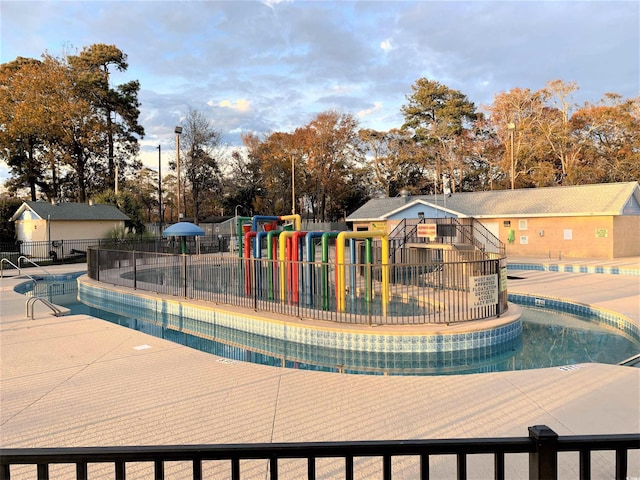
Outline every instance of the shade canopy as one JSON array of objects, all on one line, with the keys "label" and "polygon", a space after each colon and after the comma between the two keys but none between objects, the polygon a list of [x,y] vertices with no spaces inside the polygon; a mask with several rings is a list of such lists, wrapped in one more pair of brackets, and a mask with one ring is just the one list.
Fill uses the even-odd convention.
[{"label": "shade canopy", "polygon": [[199,236],[203,236],[205,233],[203,229],[196,225],[192,223],[188,222],[179,222],[172,225],[164,230],[162,235],[165,237],[175,236],[180,237]]}]

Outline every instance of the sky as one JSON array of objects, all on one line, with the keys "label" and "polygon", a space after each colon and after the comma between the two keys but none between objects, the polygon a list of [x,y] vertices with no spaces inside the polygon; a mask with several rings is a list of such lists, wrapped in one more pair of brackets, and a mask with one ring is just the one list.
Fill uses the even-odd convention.
[{"label": "sky", "polygon": [[[158,145],[162,145],[164,173],[175,149],[174,128],[191,108],[207,116],[229,146],[241,145],[241,133],[289,132],[310,122],[320,111],[335,110],[357,116],[361,128],[388,130],[403,125],[401,110],[415,82],[424,77],[464,93],[478,107],[491,104],[495,95],[516,88],[540,89],[551,79],[578,83],[575,103],[596,103],[609,91],[628,99],[640,95],[640,2],[636,1],[325,1],[290,0],[236,1],[23,1],[1,0],[0,5],[0,64],[21,57],[40,58],[45,51],[57,57],[77,53],[84,47],[100,43],[115,45],[128,56],[128,70],[111,76],[113,86],[136,79],[140,82],[141,122],[146,134],[140,143],[143,164],[158,170]],[[8,178],[7,166],[0,163],[0,183]]]}]

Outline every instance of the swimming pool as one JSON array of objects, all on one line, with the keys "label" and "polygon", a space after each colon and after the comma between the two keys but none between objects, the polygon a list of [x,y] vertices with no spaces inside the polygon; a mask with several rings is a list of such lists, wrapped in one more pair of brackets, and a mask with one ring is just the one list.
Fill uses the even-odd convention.
[{"label": "swimming pool", "polygon": [[[229,361],[246,361],[273,366],[335,372],[384,375],[443,375],[518,370],[571,365],[590,362],[616,364],[640,352],[640,340],[631,333],[625,333],[594,319],[537,308],[523,307],[521,334],[511,340],[495,345],[486,345],[473,348],[432,351],[418,344],[410,351],[366,351],[361,349],[335,348],[331,345],[320,346],[236,330],[227,326],[191,317],[187,312],[178,316],[114,302],[109,311],[88,306],[77,301],[71,292],[82,272],[73,274],[40,279],[36,284],[36,294],[47,297],[52,302],[69,307],[73,313],[85,313],[168,340],[223,357]],[[16,291],[27,294],[33,292],[33,282],[29,281],[16,286]]]}]

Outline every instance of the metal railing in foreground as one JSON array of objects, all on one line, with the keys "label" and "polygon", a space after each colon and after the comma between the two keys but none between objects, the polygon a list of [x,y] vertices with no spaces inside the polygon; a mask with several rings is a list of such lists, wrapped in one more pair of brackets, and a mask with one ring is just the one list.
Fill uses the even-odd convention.
[{"label": "metal railing in foreground", "polygon": [[241,460],[266,460],[270,480],[279,479],[279,460],[292,459],[306,459],[306,479],[317,479],[316,461],[322,459],[341,459],[340,465],[344,465],[344,474],[340,478],[353,479],[358,473],[354,460],[365,457],[382,459],[382,464],[376,478],[393,479],[393,457],[417,457],[419,461],[419,479],[430,479],[430,457],[453,454],[456,458],[456,478],[467,479],[467,460],[470,455],[493,455],[494,479],[514,478],[506,470],[504,457],[508,454],[528,453],[528,476],[529,480],[558,478],[558,452],[578,452],[579,479],[587,480],[591,478],[591,453],[597,451],[615,451],[615,466],[608,478],[625,479],[628,475],[628,450],[640,449],[640,434],[560,436],[545,425],[529,427],[529,437],[429,440],[300,443],[288,443],[120,447],[0,449],[0,480],[10,480],[12,465],[36,465],[38,480],[48,480],[50,464],[75,464],[76,480],[87,479],[89,464],[113,464],[113,479],[126,480],[127,463],[151,462],[155,479],[164,479],[166,462],[188,462],[192,465],[189,477],[198,480],[203,478],[203,467],[207,461],[228,461],[224,478],[242,479]]}]

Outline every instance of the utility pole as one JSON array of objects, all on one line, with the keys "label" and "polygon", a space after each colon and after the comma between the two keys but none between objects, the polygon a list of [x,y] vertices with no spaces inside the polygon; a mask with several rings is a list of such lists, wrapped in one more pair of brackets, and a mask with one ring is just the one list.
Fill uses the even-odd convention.
[{"label": "utility pole", "polygon": [[176,126],[174,130],[176,137],[176,155],[177,163],[176,161],[177,171],[177,190],[178,188],[177,197],[178,221],[181,221],[183,215],[181,209],[181,190],[180,167],[180,146],[179,139],[182,132],[182,126]]},{"label": "utility pole", "polygon": [[515,189],[515,172],[514,149],[514,141],[515,123],[508,123],[508,129],[510,133],[510,144],[511,166],[511,190]]},{"label": "utility pole", "polygon": [[163,235],[162,234],[163,215],[162,202],[162,184],[161,161],[161,145],[158,145],[158,150],[159,154],[158,161],[158,190],[159,212],[159,236]]}]

